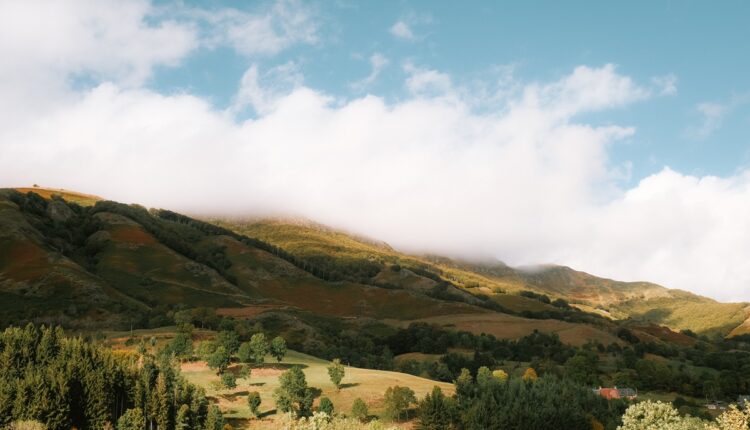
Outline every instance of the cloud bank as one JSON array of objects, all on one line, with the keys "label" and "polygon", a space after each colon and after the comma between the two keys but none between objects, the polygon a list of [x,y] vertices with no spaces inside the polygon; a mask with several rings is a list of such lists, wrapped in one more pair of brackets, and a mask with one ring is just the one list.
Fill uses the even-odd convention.
[{"label": "cloud bank", "polygon": [[[99,10],[86,3],[35,18],[39,28],[66,25],[61,38],[55,31],[27,34],[24,25],[11,25],[22,17],[24,4],[3,5],[0,16],[0,55],[15,67],[0,67],[0,183],[14,187],[34,183],[90,192],[118,200],[195,213],[292,214],[382,239],[401,249],[471,257],[497,257],[511,264],[556,263],[623,280],[648,280],[722,299],[750,299],[750,171],[741,171],[730,177],[694,177],[665,168],[628,189],[621,185],[628,166],[609,162],[608,147],[638,136],[631,125],[598,125],[585,122],[582,115],[643,103],[663,91],[634,81],[611,65],[578,67],[550,82],[513,82],[491,94],[458,85],[447,73],[408,63],[404,66],[406,98],[393,103],[372,94],[343,100],[304,85],[301,73],[292,62],[273,72],[253,63],[243,75],[233,105],[223,110],[192,94],[163,95],[140,85],[158,67],[174,65],[205,43],[195,21],[169,21],[148,3],[112,3]],[[237,112],[250,107],[257,115],[239,121]],[[87,76],[94,84],[81,87],[75,83],[78,76]],[[246,53],[264,53],[263,48],[246,47]],[[310,43],[311,39],[302,37],[291,43]]]}]

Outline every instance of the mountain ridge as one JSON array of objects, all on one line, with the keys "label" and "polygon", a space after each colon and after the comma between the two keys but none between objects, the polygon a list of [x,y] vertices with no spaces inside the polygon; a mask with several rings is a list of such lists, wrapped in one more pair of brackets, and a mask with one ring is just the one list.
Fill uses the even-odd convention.
[{"label": "mountain ridge", "polygon": [[[22,193],[5,189],[0,197],[0,293],[20,304],[54,296],[59,299],[49,307],[68,320],[96,318],[96,312],[83,316],[75,300],[88,294],[98,300],[94,309],[119,315],[121,324],[128,321],[127,312],[152,314],[158,306],[210,306],[218,308],[269,305],[293,308],[327,315],[409,319],[500,311],[528,318],[576,318],[591,322],[589,317],[563,313],[568,306],[615,321],[626,320],[664,325],[676,330],[687,329],[699,333],[740,334],[749,330],[747,303],[721,303],[709,298],[647,282],[623,282],[594,276],[565,266],[545,265],[534,269],[511,267],[499,261],[475,263],[441,257],[402,254],[383,242],[351,234],[310,221],[270,219],[213,218],[201,221],[171,212],[105,201],[87,194],[43,188],[44,198],[33,188]],[[302,300],[300,295],[318,298],[314,300]]]}]

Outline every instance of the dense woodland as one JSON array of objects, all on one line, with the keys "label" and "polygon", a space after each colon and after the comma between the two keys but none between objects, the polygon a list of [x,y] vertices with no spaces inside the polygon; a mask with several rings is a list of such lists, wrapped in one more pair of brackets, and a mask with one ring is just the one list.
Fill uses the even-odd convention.
[{"label": "dense woodland", "polygon": [[82,429],[100,429],[111,427],[122,419],[122,429],[143,429],[204,428],[209,416],[208,402],[202,389],[187,383],[167,356],[158,359],[148,355],[117,354],[109,349],[78,338],[67,338],[60,328],[39,327],[29,325],[23,328],[7,328],[0,336],[0,427],[17,420],[35,420],[43,423],[51,430],[66,430],[74,427]]}]

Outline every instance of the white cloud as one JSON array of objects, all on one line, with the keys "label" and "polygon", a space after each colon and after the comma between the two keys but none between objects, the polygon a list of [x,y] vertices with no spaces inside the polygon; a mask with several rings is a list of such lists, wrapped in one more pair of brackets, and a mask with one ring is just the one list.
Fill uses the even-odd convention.
[{"label": "white cloud", "polygon": [[408,76],[405,83],[406,87],[411,94],[416,95],[425,95],[429,94],[438,95],[446,95],[452,93],[454,89],[449,75],[445,73],[436,70],[426,69],[416,66],[410,62],[406,62],[403,67]]},{"label": "white cloud", "polygon": [[228,44],[241,54],[247,56],[267,55],[276,54],[296,44],[316,44],[319,40],[319,27],[315,15],[311,9],[297,0],[277,0],[272,6],[266,10],[247,12],[234,9],[221,9],[217,11],[210,11],[197,9],[191,11],[190,16],[205,21],[210,25],[206,41],[209,45]]},{"label": "white cloud", "polygon": [[369,57],[369,61],[371,68],[370,74],[364,78],[351,84],[352,88],[358,91],[362,91],[374,83],[380,75],[384,68],[389,64],[389,60],[383,55],[379,53],[375,53]]},{"label": "white cloud", "polygon": [[251,107],[256,113],[263,114],[267,113],[274,109],[278,100],[303,84],[303,77],[297,64],[292,61],[275,67],[260,75],[258,64],[254,64],[243,73],[238,91],[230,108],[230,113],[239,114],[247,107]]},{"label": "white cloud", "polygon": [[719,128],[722,122],[723,118],[729,110],[728,106],[719,103],[707,102],[696,104],[696,111],[701,115],[701,121],[699,125],[688,128],[687,132],[689,137],[700,140],[706,138]]},{"label": "white cloud", "polygon": [[0,71],[0,110],[4,114],[0,119],[0,127],[5,123],[13,124],[29,115],[39,115],[54,107],[60,100],[77,96],[69,91],[71,81],[112,81],[122,86],[137,87],[150,77],[155,67],[176,65],[198,45],[197,31],[192,24],[173,21],[160,16],[158,9],[144,1],[121,2],[112,0],[52,2],[31,0],[14,2],[0,2],[0,58],[4,59]]},{"label": "white cloud", "polygon": [[685,132],[688,137],[697,140],[702,140],[707,138],[722,126],[724,119],[735,110],[740,107],[750,103],[750,94],[734,94],[727,100],[723,102],[706,102],[698,103],[695,107],[695,111],[700,115],[700,122],[686,128]]},{"label": "white cloud", "polygon": [[[193,49],[194,35],[191,25],[144,20],[151,12],[148,4],[138,3],[140,9],[129,19],[93,21],[113,26],[105,31],[133,35],[98,45],[87,24],[74,17],[57,47],[53,36],[25,35],[26,25],[0,26],[6,63],[24,65],[28,80],[0,69],[18,85],[51,82],[63,89],[59,98],[37,91],[14,92],[6,83],[0,87],[0,182],[9,186],[35,183],[90,192],[118,200],[191,212],[282,213],[299,215],[382,239],[402,249],[474,256],[494,255],[514,264],[554,262],[625,280],[645,279],[722,298],[750,298],[750,226],[750,171],[723,178],[689,176],[666,169],[623,191],[618,180],[628,165],[611,165],[607,147],[636,133],[630,126],[586,124],[579,114],[618,108],[648,98],[651,92],[617,71],[614,66],[580,67],[552,82],[512,82],[515,89],[496,98],[494,91],[474,93],[442,71],[408,64],[405,84],[412,94],[393,104],[371,94],[342,102],[304,85],[294,62],[271,69],[251,65],[243,77],[232,109],[218,110],[205,100],[189,94],[162,95],[138,86],[157,64],[172,64]],[[94,75],[97,85],[76,89],[67,77],[74,73]],[[165,38],[183,42],[176,47],[142,47]],[[258,113],[251,119],[239,121],[236,114],[249,106]],[[6,42],[8,37],[23,41],[24,50]],[[131,46],[122,52],[110,53],[117,46]],[[497,108],[487,110],[486,96]],[[53,80],[61,70],[65,79]]]},{"label": "white cloud", "polygon": [[395,37],[402,39],[408,40],[412,40],[415,38],[413,33],[409,25],[403,21],[398,21],[390,27],[389,32]]},{"label": "white cloud", "polygon": [[668,74],[666,75],[653,77],[651,80],[660,95],[665,96],[669,96],[677,94],[677,85],[678,79],[676,75],[672,74]]}]

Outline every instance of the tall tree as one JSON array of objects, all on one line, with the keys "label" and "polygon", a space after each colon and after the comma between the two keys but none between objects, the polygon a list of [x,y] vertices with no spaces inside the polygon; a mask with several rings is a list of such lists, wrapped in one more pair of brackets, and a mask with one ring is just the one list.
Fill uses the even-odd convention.
[{"label": "tall tree", "polygon": [[335,358],[327,368],[328,375],[332,383],[333,383],[337,390],[340,390],[341,386],[341,382],[345,375],[345,369],[339,358]]},{"label": "tall tree", "polygon": [[222,414],[220,410],[217,405],[211,405],[208,410],[208,412],[204,426],[204,430],[223,430],[224,424],[224,419]]},{"label": "tall tree", "polygon": [[216,370],[217,374],[221,375],[226,371],[228,366],[230,362],[230,356],[224,346],[219,346],[208,358],[207,363],[208,367],[212,369]]},{"label": "tall tree", "polygon": [[265,357],[268,353],[270,347],[263,333],[255,333],[251,338],[250,342],[250,346],[252,357],[254,362],[259,364],[264,362]]},{"label": "tall tree", "polygon": [[271,354],[278,362],[282,361],[287,352],[287,347],[285,339],[280,336],[276,336],[272,341],[270,346]]},{"label": "tall tree", "polygon": [[408,420],[408,411],[411,405],[416,402],[415,394],[414,391],[407,387],[394,386],[387,389],[384,396],[385,410],[386,417],[392,420],[401,420],[402,416],[405,416]]},{"label": "tall tree", "polygon": [[279,377],[279,386],[274,392],[274,398],[276,402],[277,408],[283,412],[290,412],[296,417],[303,417],[311,415],[312,411],[312,405],[314,396],[312,391],[307,385],[306,379],[304,374],[299,366],[294,366]]},{"label": "tall tree", "polygon": [[452,399],[445,396],[440,388],[435,385],[431,393],[427,394],[418,404],[419,430],[448,430],[454,427],[457,412],[455,404]]}]

